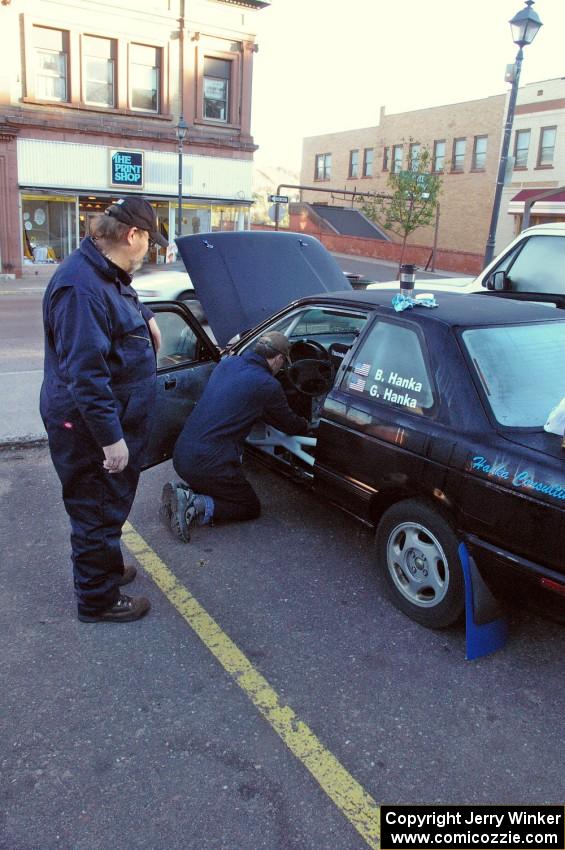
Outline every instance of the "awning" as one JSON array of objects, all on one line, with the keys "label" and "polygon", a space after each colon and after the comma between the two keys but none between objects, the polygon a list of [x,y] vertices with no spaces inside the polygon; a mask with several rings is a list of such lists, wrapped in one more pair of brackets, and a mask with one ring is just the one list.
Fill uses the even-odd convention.
[{"label": "awning", "polygon": [[[551,190],[542,188],[537,188],[535,189],[526,189],[519,192],[513,197],[511,198],[510,203],[519,202],[523,202],[543,193]],[[556,189],[554,194],[548,195],[541,200],[546,203],[557,203],[555,202],[565,203],[565,191],[563,190]]]}]

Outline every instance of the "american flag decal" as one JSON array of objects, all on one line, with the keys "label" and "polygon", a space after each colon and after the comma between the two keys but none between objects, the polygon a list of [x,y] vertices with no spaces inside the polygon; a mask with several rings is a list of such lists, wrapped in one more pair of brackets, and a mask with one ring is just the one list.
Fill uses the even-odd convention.
[{"label": "american flag decal", "polygon": [[369,374],[370,368],[370,364],[366,363],[357,363],[354,367],[354,373],[360,375],[367,377]]},{"label": "american flag decal", "polygon": [[356,377],[351,379],[349,383],[349,388],[361,392],[364,390],[367,381],[360,377]]}]

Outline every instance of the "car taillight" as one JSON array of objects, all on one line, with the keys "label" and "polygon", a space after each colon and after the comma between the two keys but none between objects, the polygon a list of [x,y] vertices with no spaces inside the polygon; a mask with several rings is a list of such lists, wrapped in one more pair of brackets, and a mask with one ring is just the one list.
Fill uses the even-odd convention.
[{"label": "car taillight", "polygon": [[565,585],[559,583],[550,579],[543,577],[539,579],[540,585],[546,589],[550,590],[561,595],[565,595]]}]

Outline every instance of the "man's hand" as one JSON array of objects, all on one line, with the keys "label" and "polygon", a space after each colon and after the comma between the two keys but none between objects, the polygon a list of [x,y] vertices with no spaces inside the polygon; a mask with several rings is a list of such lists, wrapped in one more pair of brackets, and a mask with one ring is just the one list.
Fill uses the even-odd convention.
[{"label": "man's hand", "polygon": [[160,330],[154,317],[148,320],[148,326],[152,337],[156,353],[158,353],[161,346],[162,339]]},{"label": "man's hand", "polygon": [[105,458],[103,462],[103,466],[106,471],[110,473],[119,473],[123,471],[128,464],[129,456],[129,451],[123,438],[111,445],[103,447]]}]

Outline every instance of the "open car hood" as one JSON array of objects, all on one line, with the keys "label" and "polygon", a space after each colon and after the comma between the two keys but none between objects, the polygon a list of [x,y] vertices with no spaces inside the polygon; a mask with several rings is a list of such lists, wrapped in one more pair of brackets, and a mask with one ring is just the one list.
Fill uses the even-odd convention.
[{"label": "open car hood", "polygon": [[237,334],[252,328],[294,300],[309,295],[353,289],[351,285],[332,256],[315,238],[295,233],[245,232],[208,233],[182,237],[176,240],[181,256],[215,337],[220,345],[224,346]]}]

